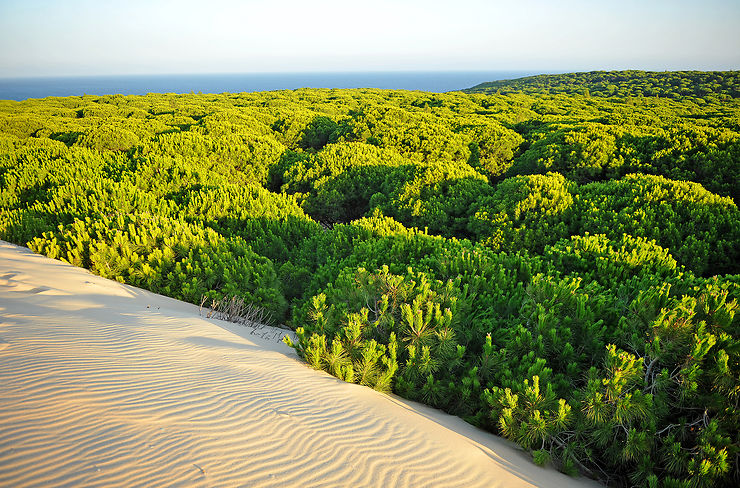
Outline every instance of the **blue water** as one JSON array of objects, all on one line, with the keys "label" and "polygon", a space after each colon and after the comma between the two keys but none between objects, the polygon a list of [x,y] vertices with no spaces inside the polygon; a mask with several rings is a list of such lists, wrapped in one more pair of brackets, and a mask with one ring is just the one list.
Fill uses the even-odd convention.
[{"label": "blue water", "polygon": [[293,89],[305,87],[316,88],[372,88],[418,90],[440,93],[468,88],[483,82],[504,79],[511,79],[540,73],[533,71],[499,71],[449,72],[383,72],[236,74],[152,75],[24,78],[0,78],[0,100],[23,100],[29,98],[43,98],[49,96],[66,96],[120,94],[173,93],[230,93]]}]

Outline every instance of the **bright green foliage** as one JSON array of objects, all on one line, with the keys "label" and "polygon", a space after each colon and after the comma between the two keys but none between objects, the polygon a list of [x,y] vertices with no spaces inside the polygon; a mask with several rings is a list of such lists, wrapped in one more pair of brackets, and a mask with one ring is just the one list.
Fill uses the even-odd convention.
[{"label": "bright green foliage", "polygon": [[575,236],[568,240],[563,240],[545,250],[544,255],[551,262],[553,267],[564,273],[572,273],[586,280],[593,280],[614,290],[633,278],[643,282],[657,285],[671,278],[680,278],[681,270],[677,263],[667,250],[659,246],[653,241],[648,241],[644,238],[634,238],[625,233],[616,241],[611,241],[604,235],[587,235]]},{"label": "bright green foliage", "polygon": [[479,208],[469,222],[469,229],[478,240],[487,246],[503,250],[528,249],[540,252],[545,245],[569,234],[568,224],[574,200],[572,192],[574,185],[558,173],[549,173],[545,175],[521,176],[507,179],[496,186],[495,194],[477,201]]},{"label": "bright green foliage", "polygon": [[[606,125],[595,123],[586,123],[578,126],[565,125],[564,127],[548,126],[548,132],[541,133],[542,138],[534,141],[532,145],[515,163],[510,172],[515,174],[528,173],[541,173],[549,171],[557,171],[581,183],[605,178],[618,177],[624,167],[641,169],[639,157],[631,146],[622,145],[622,136],[628,132],[621,126]],[[641,135],[642,129],[637,127],[632,130]]]},{"label": "bright green foliage", "polygon": [[732,199],[720,197],[707,191],[699,183],[679,182],[656,176],[633,174],[621,179],[598,184],[585,185],[579,189],[580,199],[577,224],[572,225],[579,232],[603,233],[612,237],[626,234],[653,239],[662,247],[669,249],[678,262],[699,274],[737,273],[740,260],[740,212]]},{"label": "bright green foliage", "polygon": [[492,178],[500,178],[509,168],[516,153],[523,142],[523,138],[515,132],[500,125],[487,122],[460,126],[458,131],[469,135],[472,139],[469,145],[470,153],[469,164],[480,172]]},{"label": "bright green foliage", "polygon": [[285,313],[285,300],[279,290],[276,274],[271,261],[255,254],[240,237],[226,239],[211,229],[189,225],[182,222],[143,214],[134,216],[78,220],[67,226],[60,226],[57,232],[47,232],[27,243],[32,250],[88,269],[101,276],[130,284],[197,304],[204,295],[214,298],[226,296],[239,296],[279,317]]},{"label": "bright green foliage", "polygon": [[309,90],[211,95],[88,96],[0,103],[0,236],[107,277],[197,303],[203,297],[239,296],[296,329],[295,348],[308,364],[343,379],[438,407],[519,443],[532,452],[535,461],[572,473],[581,472],[616,486],[735,486],[740,478],[740,339],[737,309],[740,298],[740,212],[737,207],[740,167],[740,110],[735,72],[691,73],[598,72],[532,78],[492,84],[499,94],[431,93],[379,90]]}]

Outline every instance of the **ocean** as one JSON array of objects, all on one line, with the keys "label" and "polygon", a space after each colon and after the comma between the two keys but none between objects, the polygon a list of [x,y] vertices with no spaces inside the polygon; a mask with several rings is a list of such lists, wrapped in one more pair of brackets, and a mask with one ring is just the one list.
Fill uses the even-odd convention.
[{"label": "ocean", "polygon": [[20,100],[53,96],[68,96],[117,94],[176,93],[231,93],[265,91],[303,88],[371,88],[417,90],[440,93],[468,88],[486,81],[517,78],[542,73],[535,71],[425,71],[410,72],[278,73],[225,74],[94,76],[74,77],[0,78],[0,100]]}]

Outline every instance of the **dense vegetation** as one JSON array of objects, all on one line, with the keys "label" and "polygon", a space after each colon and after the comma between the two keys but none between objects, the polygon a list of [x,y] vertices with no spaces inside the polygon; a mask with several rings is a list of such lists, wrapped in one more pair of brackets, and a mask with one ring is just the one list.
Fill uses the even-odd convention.
[{"label": "dense vegetation", "polygon": [[692,98],[713,101],[725,100],[740,97],[740,71],[712,72],[687,71],[683,72],[650,72],[629,70],[631,71],[602,71],[548,75],[540,75],[511,80],[502,80],[482,83],[464,91],[470,93],[479,93],[578,94],[602,97],[664,97],[676,99]]},{"label": "dense vegetation", "polygon": [[[613,485],[679,487],[732,486],[740,482],[740,337],[737,311],[740,288],[740,212],[737,207],[740,160],[740,103],[735,94],[737,73],[667,73],[692,89],[690,98],[593,97],[572,90],[584,76],[537,78],[544,86],[565,87],[557,93],[526,94],[527,79],[500,94],[431,93],[375,90],[308,90],[212,95],[87,96],[0,103],[0,237],[115,279],[196,303],[203,297],[239,296],[297,330],[296,350],[311,365],[343,379],[439,407],[519,443],[532,452],[536,462],[595,477]],[[599,74],[624,78],[627,87],[644,84],[644,73]]]}]

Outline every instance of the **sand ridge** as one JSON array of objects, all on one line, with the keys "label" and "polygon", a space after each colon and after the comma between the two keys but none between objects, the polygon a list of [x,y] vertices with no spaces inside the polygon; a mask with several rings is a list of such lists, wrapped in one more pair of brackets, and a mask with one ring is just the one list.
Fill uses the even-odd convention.
[{"label": "sand ridge", "polygon": [[37,255],[26,249],[0,241],[0,486],[34,486],[355,487],[600,486],[587,480],[570,478],[555,471],[534,466],[529,457],[505,441],[434,409],[342,381],[309,368],[280,340],[286,331],[268,327],[257,329],[200,317],[198,307],[95,276],[82,269]]}]

